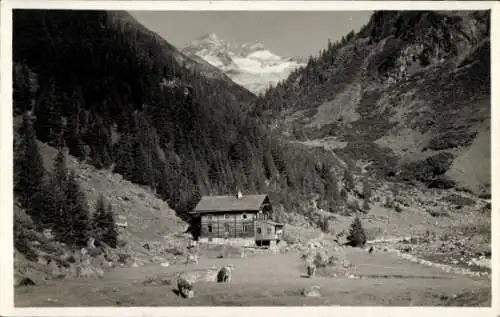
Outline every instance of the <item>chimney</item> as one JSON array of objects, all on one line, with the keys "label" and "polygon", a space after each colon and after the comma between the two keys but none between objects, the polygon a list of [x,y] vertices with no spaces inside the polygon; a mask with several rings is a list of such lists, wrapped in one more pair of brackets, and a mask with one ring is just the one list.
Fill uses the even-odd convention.
[{"label": "chimney", "polygon": [[240,190],[238,190],[237,193],[236,197],[238,198],[236,199],[241,199],[243,195],[242,194]]}]

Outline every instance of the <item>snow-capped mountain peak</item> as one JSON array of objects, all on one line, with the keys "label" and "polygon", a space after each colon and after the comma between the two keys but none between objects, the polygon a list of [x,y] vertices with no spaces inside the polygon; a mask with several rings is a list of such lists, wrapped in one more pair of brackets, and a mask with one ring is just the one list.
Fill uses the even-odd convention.
[{"label": "snow-capped mountain peak", "polygon": [[263,92],[268,86],[273,85],[284,79],[296,68],[304,65],[304,61],[298,58],[282,57],[277,55],[266,49],[263,43],[258,41],[251,43],[240,44],[232,43],[223,40],[213,33],[209,33],[189,43],[182,51],[185,54],[196,59],[200,58],[225,72],[232,80],[256,94]]}]

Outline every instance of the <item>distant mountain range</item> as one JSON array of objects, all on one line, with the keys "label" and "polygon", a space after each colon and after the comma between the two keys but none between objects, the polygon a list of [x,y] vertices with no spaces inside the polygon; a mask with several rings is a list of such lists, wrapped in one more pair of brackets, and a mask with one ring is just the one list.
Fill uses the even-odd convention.
[{"label": "distant mountain range", "polygon": [[220,38],[215,33],[209,33],[189,43],[186,47],[182,49],[182,53],[198,61],[202,60],[220,69],[236,83],[246,88],[255,94],[259,94],[265,91],[265,89],[276,84],[280,81],[286,79],[293,70],[306,64],[306,59],[299,57],[284,57],[276,55],[265,48],[263,44],[259,42],[254,43],[238,44],[228,42]]}]

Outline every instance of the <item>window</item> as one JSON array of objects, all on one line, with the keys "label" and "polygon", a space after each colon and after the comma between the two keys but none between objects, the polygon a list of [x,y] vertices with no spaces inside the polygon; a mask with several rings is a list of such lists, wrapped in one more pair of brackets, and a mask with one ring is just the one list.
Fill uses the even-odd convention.
[{"label": "window", "polygon": [[249,232],[250,226],[248,224],[244,224],[242,227],[242,231],[245,233]]},{"label": "window", "polygon": [[225,223],[227,224],[224,224],[225,232],[229,232],[229,224]]},{"label": "window", "polygon": [[272,228],[268,227],[270,228],[267,228],[267,233],[270,234],[272,233]]},{"label": "window", "polygon": [[209,215],[207,216],[208,220],[212,220],[212,215]]},{"label": "window", "polygon": [[245,214],[243,214],[243,219],[247,219],[247,215]]},{"label": "window", "polygon": [[257,233],[260,234],[262,233],[262,229],[261,228],[257,228]]},{"label": "window", "polygon": [[212,233],[212,225],[208,225],[208,232],[211,233]]}]

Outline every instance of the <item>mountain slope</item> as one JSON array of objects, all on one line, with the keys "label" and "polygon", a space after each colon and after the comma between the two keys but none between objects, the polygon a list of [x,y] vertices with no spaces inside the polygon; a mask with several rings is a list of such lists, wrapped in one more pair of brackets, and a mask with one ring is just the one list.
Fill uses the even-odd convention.
[{"label": "mountain slope", "polygon": [[[372,165],[368,168],[391,178],[421,181],[432,187],[449,187],[457,180],[459,186],[477,193],[488,192],[491,182],[488,174],[470,167],[465,178],[456,172],[445,173],[452,165],[456,169],[464,159],[482,127],[490,121],[490,69],[489,12],[403,12],[381,11],[374,14],[368,24],[357,34],[349,34],[338,44],[330,44],[320,57],[309,62],[306,67],[291,74],[287,81],[270,91],[257,102],[257,109],[275,131],[303,140],[333,137],[338,145],[334,152]],[[489,136],[484,133],[481,138],[485,150],[474,156],[476,166],[490,166],[490,154],[486,147]],[[465,180],[473,175],[473,183]]]},{"label": "mountain slope", "polygon": [[233,43],[229,43],[217,37],[217,35],[210,33],[192,42],[182,49],[183,53],[198,61],[205,61],[221,70],[237,83],[241,85],[257,95],[264,92],[270,86],[272,86],[284,79],[295,69],[305,65],[304,61],[298,58],[286,58],[278,56],[272,53],[265,48],[262,43],[246,44],[238,45]]},{"label": "mountain slope", "polygon": [[217,73],[205,75],[205,67],[186,57],[159,36],[148,30],[124,13],[93,11],[65,11],[21,10],[14,13],[14,82],[15,86],[14,111],[17,115],[31,109],[36,117],[34,125],[37,137],[41,142],[56,147],[62,135],[71,155],[99,169],[109,169],[136,184],[148,186],[185,220],[203,194],[232,194],[238,187],[245,193],[269,192],[275,206],[276,218],[283,221],[308,222],[316,226],[329,215],[304,219],[304,204],[308,205],[311,197],[326,208],[334,208],[332,201],[336,173],[340,171],[337,161],[326,151],[285,143],[268,135],[258,119],[250,115],[256,96]]},{"label": "mountain slope", "polygon": [[[200,65],[183,55],[167,42],[135,21],[127,13],[91,11],[87,12],[22,10],[14,14],[14,60],[17,65],[16,82],[31,81],[30,94],[34,102],[16,99],[15,106],[16,114],[33,107],[37,120],[35,124],[37,136],[41,141],[56,144],[60,132],[64,133],[65,140],[72,154],[99,167],[115,166],[115,170],[134,182],[154,187],[177,209],[184,209],[183,204],[192,198],[194,177],[203,177],[208,184],[199,184],[211,188],[223,179],[228,182],[233,182],[219,173],[209,179],[207,174],[193,175],[193,167],[212,161],[219,163],[213,168],[230,170],[228,152],[238,161],[238,157],[249,158],[234,146],[245,138],[256,140],[251,148],[259,148],[258,126],[243,117],[244,105],[254,100],[254,96],[245,89],[235,84],[217,70],[207,74],[205,65]],[[184,192],[188,192],[190,197],[180,197]],[[223,184],[229,188],[233,184]]]}]

